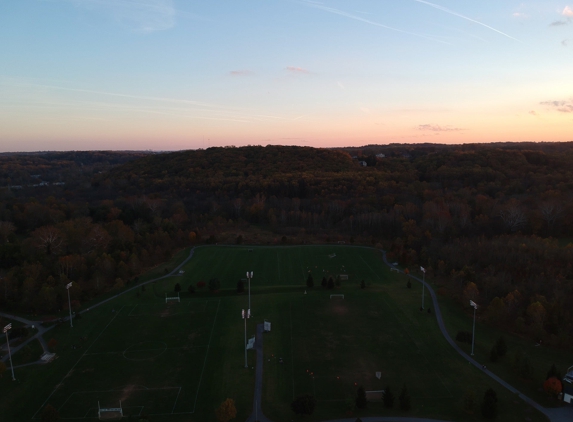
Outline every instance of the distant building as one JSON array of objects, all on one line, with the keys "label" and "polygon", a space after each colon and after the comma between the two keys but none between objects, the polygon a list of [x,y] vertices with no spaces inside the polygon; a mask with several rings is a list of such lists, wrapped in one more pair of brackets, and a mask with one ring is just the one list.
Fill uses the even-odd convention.
[{"label": "distant building", "polygon": [[567,373],[564,378],[562,383],[563,387],[563,401],[570,404],[573,404],[573,366],[569,368]]}]

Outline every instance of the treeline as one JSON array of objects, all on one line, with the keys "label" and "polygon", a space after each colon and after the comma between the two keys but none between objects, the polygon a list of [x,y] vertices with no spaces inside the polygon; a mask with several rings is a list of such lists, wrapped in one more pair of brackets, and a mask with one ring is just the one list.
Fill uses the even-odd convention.
[{"label": "treeline", "polygon": [[[106,289],[137,274],[136,258],[141,263],[161,262],[174,248],[202,238],[213,242],[221,232],[254,225],[298,242],[341,239],[386,245],[392,258],[410,266],[423,265],[438,279],[443,291],[465,302],[468,295],[479,301],[485,316],[491,321],[565,347],[572,347],[573,316],[566,304],[573,301],[570,238],[573,238],[573,143],[529,144],[445,145],[389,145],[335,150],[276,146],[208,149],[146,156],[117,165],[110,162],[105,170],[91,171],[87,182],[60,189],[50,196],[34,197],[34,193],[9,191],[3,194],[0,212],[4,233],[13,233],[0,254],[13,301],[30,306],[24,280],[32,278],[24,267],[37,266],[44,272],[30,291],[41,291],[43,284],[60,286],[68,277],[77,277],[89,295],[95,294],[104,267]],[[47,247],[45,230],[55,230],[62,242]],[[61,260],[76,254],[74,268],[71,272]],[[72,226],[81,232],[75,241]]]}]

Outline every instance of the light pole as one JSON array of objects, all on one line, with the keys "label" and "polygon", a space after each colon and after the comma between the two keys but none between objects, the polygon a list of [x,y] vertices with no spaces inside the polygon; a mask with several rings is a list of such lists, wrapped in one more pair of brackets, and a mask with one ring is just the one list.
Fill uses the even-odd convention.
[{"label": "light pole", "polygon": [[424,267],[420,266],[420,269],[423,273],[423,284],[422,301],[422,311],[424,308],[424,304],[425,286],[425,275],[426,271]]},{"label": "light pole", "polygon": [[472,349],[471,354],[473,357],[474,353],[474,349],[475,335],[475,321],[476,311],[478,307],[478,305],[474,302],[471,299],[470,301],[470,307],[471,305],[474,309],[473,329],[472,338]]},{"label": "light pole", "polygon": [[72,285],[72,282],[71,282],[67,284],[66,287],[68,294],[69,309],[70,317],[70,325],[73,329],[72,314],[71,306],[70,293],[70,289]]},{"label": "light pole", "polygon": [[247,319],[250,318],[250,309],[248,309],[246,313],[244,309],[242,311],[242,317],[244,320],[244,328],[245,326],[244,333],[244,337],[245,357],[245,368],[248,368],[247,357],[247,342],[246,325]]},{"label": "light pole", "polygon": [[253,276],[253,272],[251,271],[247,271],[246,274],[248,281],[248,290],[249,304],[248,308],[250,311],[251,307],[250,288],[250,280],[251,280]]},{"label": "light pole", "polygon": [[6,338],[8,351],[10,363],[11,364],[12,380],[14,381],[16,380],[14,374],[13,363],[11,357],[11,353],[9,344],[8,331],[12,328],[12,324],[11,323],[7,325],[6,325],[3,330],[6,335]]}]

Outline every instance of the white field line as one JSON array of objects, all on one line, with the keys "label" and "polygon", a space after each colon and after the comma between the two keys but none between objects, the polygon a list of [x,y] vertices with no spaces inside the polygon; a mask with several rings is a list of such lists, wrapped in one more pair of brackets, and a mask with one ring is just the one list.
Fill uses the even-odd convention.
[{"label": "white field line", "polygon": [[178,399],[179,396],[181,391],[181,387],[179,387],[179,390],[177,395],[173,406],[171,414],[172,413],[173,413],[175,409]]},{"label": "white field line", "polygon": [[[151,351],[162,350],[166,351],[171,350],[188,349],[195,348],[205,348],[209,346],[205,345],[201,345],[199,346],[186,346],[166,348],[158,348],[146,349],[132,350],[129,352],[136,352]],[[85,356],[108,355],[118,354],[122,354],[126,352],[126,350],[122,350],[124,351],[118,351],[100,352],[85,354]]]},{"label": "white field line", "polygon": [[212,328],[210,336],[209,341],[205,355],[204,363],[202,369],[198,385],[195,398],[193,411],[190,413],[194,413],[196,408],[196,404],[204,372],[208,356],[214,330],[218,313],[220,306],[220,299],[219,299],[217,308]]},{"label": "white field line", "polygon": [[68,377],[77,365],[81,360],[87,353],[92,346],[96,343],[99,338],[108,327],[115,319],[118,316],[125,306],[125,305],[118,311],[110,321],[98,335],[94,341],[86,350],[80,357],[76,363],[72,367],[64,377],[60,383],[56,385],[56,386],[52,392],[40,407],[34,414],[31,419],[34,419],[38,412],[43,409],[45,405],[51,397],[57,390],[62,383],[64,379]]},{"label": "white field line", "polygon": [[[202,309],[194,309],[187,312],[176,312],[170,315],[170,317],[175,317],[181,315],[186,315],[204,312],[206,311],[206,307],[208,300],[202,301],[203,307]],[[148,316],[155,316],[153,315],[164,311],[166,307],[163,307],[159,310],[150,312],[142,311],[139,313],[134,314],[135,307],[128,315],[129,317]],[[191,306],[191,302],[182,302],[188,305],[179,305],[178,308],[181,307],[185,309]],[[149,307],[158,305],[154,304],[149,304],[147,305],[136,305],[136,307],[143,308],[147,306]]]},{"label": "white field line", "polygon": [[359,254],[359,255],[361,259],[366,265],[374,275],[375,277],[378,281],[382,281],[379,276],[372,268],[364,259],[362,256],[362,255]]}]

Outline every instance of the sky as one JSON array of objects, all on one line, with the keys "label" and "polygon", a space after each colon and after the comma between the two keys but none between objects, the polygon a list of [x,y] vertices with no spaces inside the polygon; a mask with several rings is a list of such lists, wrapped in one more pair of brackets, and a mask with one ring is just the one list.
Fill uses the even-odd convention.
[{"label": "sky", "polygon": [[448,143],[573,141],[573,1],[451,0],[65,0],[0,0],[0,151],[93,150],[179,150],[231,145],[266,145],[271,144],[328,147],[399,143]]}]

